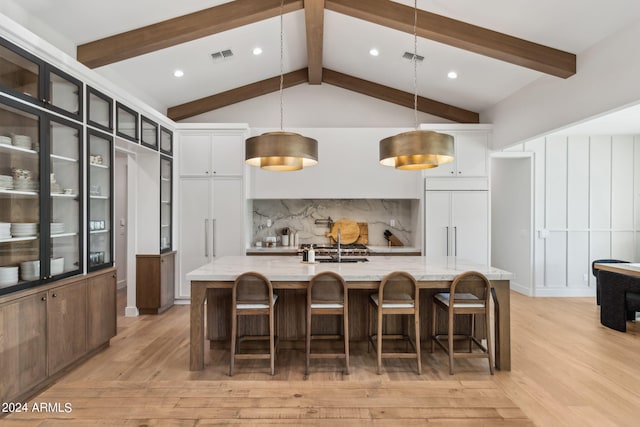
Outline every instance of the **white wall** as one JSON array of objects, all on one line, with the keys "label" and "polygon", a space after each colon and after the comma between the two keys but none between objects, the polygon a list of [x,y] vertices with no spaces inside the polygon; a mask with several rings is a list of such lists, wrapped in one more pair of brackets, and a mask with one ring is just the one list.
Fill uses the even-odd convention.
[{"label": "white wall", "polygon": [[549,134],[553,131],[615,109],[640,103],[640,86],[637,79],[640,74],[640,56],[631,53],[637,51],[637,42],[640,38],[640,22],[637,23],[604,40],[588,50],[577,55],[577,74],[567,79],[548,76],[542,77],[486,111],[480,113],[482,123],[493,123],[493,148],[497,150],[516,143],[522,142]]},{"label": "white wall", "polygon": [[[400,106],[327,84],[317,85],[302,84],[284,90],[283,96],[284,114],[284,130],[295,127],[415,127],[413,109]],[[248,123],[251,128],[272,127],[280,127],[280,96],[278,91],[183,120],[181,123]],[[418,117],[419,123],[451,123],[447,120],[419,112]]]},{"label": "white wall", "polygon": [[522,158],[491,158],[491,265],[514,273],[514,277],[511,281],[511,289],[527,295],[532,295],[532,232],[533,184],[532,155]]},{"label": "white wall", "polygon": [[594,278],[591,273],[591,261],[598,258],[616,258],[635,261],[640,254],[640,192],[640,136],[617,136],[553,136],[537,139],[515,147],[509,151],[533,152],[534,159],[534,294],[538,296],[580,296],[595,295]]}]

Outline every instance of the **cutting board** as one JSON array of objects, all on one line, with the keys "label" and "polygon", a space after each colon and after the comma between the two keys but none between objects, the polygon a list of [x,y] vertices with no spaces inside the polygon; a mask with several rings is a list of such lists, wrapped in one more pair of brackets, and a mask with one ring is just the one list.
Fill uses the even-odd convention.
[{"label": "cutting board", "polygon": [[358,224],[360,232],[359,236],[355,243],[358,244],[362,244],[367,245],[368,243],[368,223],[364,222],[359,222],[356,224]]},{"label": "cutting board", "polygon": [[332,223],[331,230],[325,233],[325,236],[330,237],[337,243],[337,238],[338,230],[340,230],[341,236],[341,244],[351,244],[355,242],[358,238],[360,234],[360,228],[358,225],[358,223],[353,220],[349,219],[342,219]]}]

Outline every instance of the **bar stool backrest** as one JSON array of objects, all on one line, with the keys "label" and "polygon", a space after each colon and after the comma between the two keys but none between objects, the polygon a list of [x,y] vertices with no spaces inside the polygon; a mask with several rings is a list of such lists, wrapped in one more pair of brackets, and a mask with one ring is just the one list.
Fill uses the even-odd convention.
[{"label": "bar stool backrest", "polygon": [[451,296],[450,298],[456,301],[455,294],[472,294],[482,301],[488,306],[491,295],[491,282],[483,274],[476,271],[468,271],[458,275],[453,281],[449,292]]},{"label": "bar stool backrest", "polygon": [[417,285],[415,278],[407,272],[399,271],[395,271],[387,275],[382,279],[379,290],[379,301],[390,304],[405,303],[415,300]]},{"label": "bar stool backrest", "polygon": [[273,298],[273,288],[269,279],[260,273],[256,272],[247,272],[238,276],[234,282],[233,297],[237,304],[270,304]]},{"label": "bar stool backrest", "polygon": [[343,303],[347,287],[346,283],[342,277],[342,276],[334,272],[327,271],[316,274],[310,281],[309,286],[310,297],[312,303]]}]

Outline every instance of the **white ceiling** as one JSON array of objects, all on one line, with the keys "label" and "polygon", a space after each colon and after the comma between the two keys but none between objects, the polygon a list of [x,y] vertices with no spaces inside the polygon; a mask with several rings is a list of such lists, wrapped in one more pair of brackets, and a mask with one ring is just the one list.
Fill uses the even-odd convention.
[{"label": "white ceiling", "polygon": [[[280,19],[272,18],[267,20],[99,68],[98,72],[131,91],[138,97],[163,112],[169,107],[277,75],[280,71]],[[418,0],[418,8],[576,54],[580,53],[612,34],[640,19],[640,0],[628,0]],[[418,94],[465,109],[482,112],[540,77],[541,73],[420,38],[417,52],[426,58],[418,67]],[[70,43],[60,48],[67,51],[73,46],[227,2],[223,0],[116,0],[102,1],[70,0],[12,0],[32,17],[61,34]],[[400,58],[405,51],[413,51],[413,36],[333,12],[325,11],[323,66],[336,71],[413,93],[414,85],[412,62]],[[304,14],[302,10],[284,15],[284,72],[304,68],[307,62]],[[214,62],[209,54],[224,49],[232,49],[235,55],[229,60]],[[45,28],[34,23],[29,29],[44,36]],[[185,76],[179,80],[172,76],[176,67],[184,70]],[[449,80],[445,75],[452,70],[459,72],[458,80]],[[264,52],[260,57],[251,54],[255,46],[261,46]],[[369,56],[368,52],[373,46],[381,52],[378,57]],[[414,0],[395,0],[412,7]],[[600,126],[622,123],[600,120]],[[630,130],[640,133],[640,125],[634,125]]]}]

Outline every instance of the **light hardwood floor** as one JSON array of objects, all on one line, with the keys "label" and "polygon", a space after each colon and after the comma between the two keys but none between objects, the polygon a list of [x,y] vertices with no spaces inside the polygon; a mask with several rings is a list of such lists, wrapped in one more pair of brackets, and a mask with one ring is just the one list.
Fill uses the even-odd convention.
[{"label": "light hardwood floor", "polygon": [[267,425],[406,425],[443,424],[452,425],[631,426],[640,423],[640,323],[629,323],[627,334],[602,327],[599,322],[599,310],[593,298],[529,298],[512,292],[512,371],[489,375],[485,360],[459,360],[455,376],[448,375],[447,359],[443,352],[429,353],[427,343],[423,344],[423,374],[418,376],[410,360],[384,361],[384,375],[376,375],[375,355],[360,348],[352,351],[352,375],[343,375],[341,361],[313,361],[310,378],[304,381],[304,352],[300,350],[281,350],[278,355],[276,376],[268,375],[267,361],[240,361],[233,377],[228,377],[228,350],[206,350],[204,372],[188,371],[189,306],[176,306],[160,316],[141,316],[137,318],[118,317],[118,336],[112,339],[110,347],[76,369],[28,403],[71,403],[70,413],[33,412],[13,414],[0,420],[1,426],[52,425],[175,425],[184,426],[218,424]]}]

